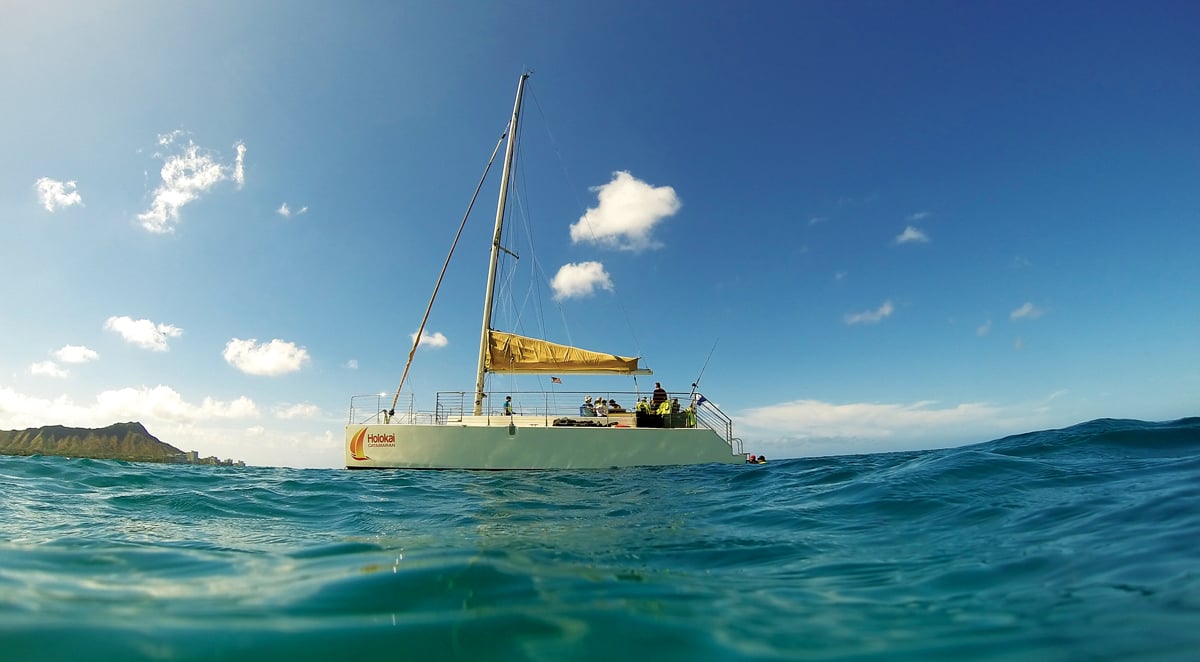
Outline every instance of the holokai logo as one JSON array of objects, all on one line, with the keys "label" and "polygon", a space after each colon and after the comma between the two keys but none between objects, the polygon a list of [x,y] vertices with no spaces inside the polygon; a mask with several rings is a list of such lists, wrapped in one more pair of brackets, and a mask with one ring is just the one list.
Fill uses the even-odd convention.
[{"label": "holokai logo", "polygon": [[350,454],[353,459],[360,461],[370,460],[371,458],[365,454],[365,448],[389,447],[394,448],[396,440],[394,433],[367,434],[368,428],[363,428],[353,436],[350,442],[349,447]]}]

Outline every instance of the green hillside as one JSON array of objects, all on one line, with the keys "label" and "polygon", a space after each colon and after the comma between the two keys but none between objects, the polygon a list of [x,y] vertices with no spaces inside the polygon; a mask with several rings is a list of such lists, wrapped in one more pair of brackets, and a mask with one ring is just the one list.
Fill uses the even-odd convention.
[{"label": "green hillside", "polygon": [[52,426],[11,431],[0,431],[0,454],[13,455],[48,455],[84,458],[109,459],[144,462],[176,462],[182,459],[184,452],[152,436],[139,422],[116,423],[99,429]]}]

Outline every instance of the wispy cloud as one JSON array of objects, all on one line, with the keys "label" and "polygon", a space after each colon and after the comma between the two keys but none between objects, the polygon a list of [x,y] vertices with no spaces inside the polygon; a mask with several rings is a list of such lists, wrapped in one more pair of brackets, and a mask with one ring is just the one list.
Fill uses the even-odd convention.
[{"label": "wispy cloud", "polygon": [[276,213],[285,218],[291,217],[293,215],[304,215],[308,210],[308,206],[301,207],[299,210],[293,211],[285,201],[276,211]]},{"label": "wispy cloud", "polygon": [[894,312],[894,307],[891,301],[887,300],[877,309],[858,313],[848,314],[845,317],[845,322],[850,325],[859,324],[874,324],[879,322],[889,316]]},{"label": "wispy cloud", "polygon": [[151,417],[178,422],[194,422],[217,418],[231,419],[255,417],[259,415],[257,405],[249,398],[242,396],[232,401],[220,401],[206,396],[199,405],[186,402],[180,394],[168,386],[159,385],[152,388],[145,387],[116,389],[103,392],[97,396],[97,408],[107,413],[116,420],[139,419],[143,417]]},{"label": "wispy cloud", "polygon": [[1010,313],[1010,320],[1027,319],[1036,319],[1044,315],[1045,311],[1037,307],[1030,302],[1026,302],[1021,306]]},{"label": "wispy cloud", "polygon": [[981,337],[986,336],[990,333],[992,323],[991,320],[987,320],[987,321],[976,329],[976,334]]},{"label": "wispy cloud", "polygon": [[827,455],[845,454],[849,446],[856,452],[875,452],[939,447],[986,441],[1002,435],[1044,426],[1050,413],[1046,406],[1033,407],[1030,403],[1003,406],[982,402],[943,404],[933,401],[905,403],[831,403],[810,398],[753,408],[734,415],[735,423],[744,438],[754,440],[746,445],[748,451],[760,450],[782,456]]},{"label": "wispy cloud", "polygon": [[288,405],[273,408],[273,412],[276,418],[288,420],[289,419],[312,419],[321,416],[321,411],[319,407],[313,404],[304,403]]},{"label": "wispy cloud", "polygon": [[258,409],[253,401],[244,396],[231,401],[220,401],[206,396],[199,404],[187,402],[178,392],[167,386],[160,385],[153,387],[133,387],[104,391],[97,395],[94,403],[78,403],[65,395],[52,399],[48,399],[25,395],[6,387],[0,387],[0,425],[18,427],[57,424],[94,426],[106,425],[119,420],[138,420],[144,422],[152,419],[182,423],[208,422],[214,419],[252,418],[258,416]]},{"label": "wispy cloud", "polygon": [[919,221],[929,217],[930,215],[929,211],[920,211],[909,215],[906,219],[911,222]]},{"label": "wispy cloud", "polygon": [[[156,233],[171,233],[180,221],[180,208],[198,199],[218,184],[227,180],[233,180],[239,189],[244,183],[244,165],[245,145],[241,143],[236,144],[237,156],[233,166],[222,165],[212,156],[189,139],[176,153],[163,156],[164,162],[160,172],[161,182],[154,192],[150,209],[136,216],[146,230]],[[185,134],[181,131],[159,136],[159,144],[164,147],[174,147],[176,141]]]},{"label": "wispy cloud", "polygon": [[184,330],[172,325],[155,323],[147,319],[135,320],[127,316],[115,316],[107,319],[103,328],[118,333],[126,341],[139,347],[156,351],[169,351],[168,339],[181,336]]},{"label": "wispy cloud", "polygon": [[59,366],[53,361],[45,361],[32,364],[30,367],[30,374],[37,376],[46,376],[56,378],[65,378],[69,376],[69,372]]},{"label": "wispy cloud", "polygon": [[[448,339],[442,332],[424,332],[421,337],[420,345],[436,348],[444,347],[448,345]],[[417,334],[414,332],[410,335],[410,339],[415,341]]]},{"label": "wispy cloud", "polygon": [[613,287],[610,277],[605,271],[602,263],[593,261],[563,265],[551,280],[551,286],[554,291],[553,299],[558,300],[590,296],[598,288],[612,291]]},{"label": "wispy cloud", "polygon": [[99,354],[95,351],[85,346],[66,345],[52,354],[55,358],[65,363],[84,363],[95,360],[99,358]]},{"label": "wispy cloud", "polygon": [[239,141],[235,146],[237,155],[235,159],[235,163],[233,171],[233,179],[239,190],[243,187],[245,182],[244,169],[244,160],[246,149],[245,144]]},{"label": "wispy cloud", "polygon": [[811,217],[807,223],[811,226],[817,225],[828,221],[827,217]]},{"label": "wispy cloud", "polygon": [[924,401],[906,404],[896,403],[862,403],[836,404],[813,400],[798,400],[747,410],[741,418],[748,424],[758,428],[770,428],[792,438],[818,437],[885,438],[897,434],[897,429],[919,429],[937,426],[952,426],[974,422],[995,412],[996,408],[983,403],[965,403],[950,407],[936,408],[936,402]]},{"label": "wispy cloud", "polygon": [[919,243],[927,243],[929,240],[928,236],[921,230],[914,226],[908,225],[902,233],[895,238],[895,243],[900,244],[916,242]]},{"label": "wispy cloud", "polygon": [[655,226],[665,218],[675,214],[682,205],[671,186],[654,187],[634,177],[627,171],[614,172],[612,182],[590,189],[598,193],[598,206],[587,210],[577,223],[570,225],[570,235],[573,242],[591,242],[603,246],[635,251],[658,247],[662,245],[650,236]]},{"label": "wispy cloud", "polygon": [[306,349],[291,342],[275,339],[260,345],[255,338],[245,340],[233,338],[227,344],[222,356],[228,363],[244,373],[254,375],[275,376],[298,371],[311,360]]},{"label": "wispy cloud", "polygon": [[76,189],[76,181],[63,182],[44,177],[37,179],[34,186],[38,195],[39,201],[46,210],[50,212],[76,205],[82,205],[81,195]]},{"label": "wispy cloud", "polygon": [[357,359],[349,359],[344,365],[347,369],[356,370],[359,368],[359,363]]}]

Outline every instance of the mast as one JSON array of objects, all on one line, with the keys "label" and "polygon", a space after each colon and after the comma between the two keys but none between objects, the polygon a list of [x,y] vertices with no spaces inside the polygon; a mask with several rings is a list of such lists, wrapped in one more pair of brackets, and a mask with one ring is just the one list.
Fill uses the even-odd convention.
[{"label": "mast", "polygon": [[474,415],[478,416],[482,414],[486,372],[486,359],[488,354],[494,291],[507,194],[509,186],[511,167],[515,150],[515,142],[524,84],[530,73],[523,73],[519,81],[512,116],[509,124],[506,150],[498,199],[494,233],[491,248],[483,316],[474,403]]}]

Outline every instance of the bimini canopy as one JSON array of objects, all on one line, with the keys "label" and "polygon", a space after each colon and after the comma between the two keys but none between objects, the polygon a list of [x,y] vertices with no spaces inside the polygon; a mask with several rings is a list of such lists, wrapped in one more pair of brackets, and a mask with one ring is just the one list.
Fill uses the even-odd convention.
[{"label": "bimini canopy", "polygon": [[650,370],[638,368],[639,358],[625,357],[582,349],[509,333],[491,330],[489,334],[489,349],[486,369],[491,372],[506,373],[539,373],[652,374]]}]

